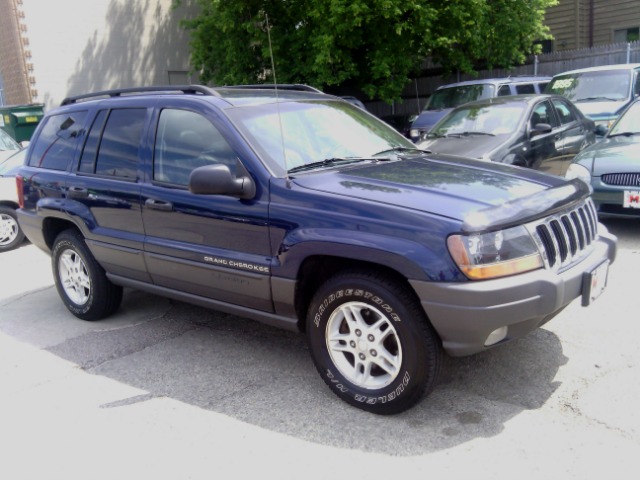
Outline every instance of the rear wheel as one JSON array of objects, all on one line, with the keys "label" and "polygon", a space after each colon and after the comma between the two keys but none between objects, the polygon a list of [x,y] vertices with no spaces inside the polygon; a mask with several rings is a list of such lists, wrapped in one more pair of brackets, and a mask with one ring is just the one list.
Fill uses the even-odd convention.
[{"label": "rear wheel", "polygon": [[17,248],[24,241],[24,235],[18,223],[16,213],[14,209],[6,207],[0,207],[0,252],[7,251]]},{"label": "rear wheel", "polygon": [[56,287],[61,298],[66,307],[77,317],[86,320],[98,320],[108,316],[117,310],[121,302],[122,296],[122,288],[111,283],[106,276],[104,270],[97,262],[87,247],[81,234],[76,230],[66,230],[56,238],[52,251],[52,264]]},{"label": "rear wheel", "polygon": [[325,383],[343,400],[364,410],[379,414],[391,414],[398,413],[412,406],[435,385],[442,359],[442,350],[439,338],[431,326],[414,295],[399,283],[378,274],[359,271],[341,273],[327,281],[318,291],[312,300],[307,319],[307,335],[314,362]]}]

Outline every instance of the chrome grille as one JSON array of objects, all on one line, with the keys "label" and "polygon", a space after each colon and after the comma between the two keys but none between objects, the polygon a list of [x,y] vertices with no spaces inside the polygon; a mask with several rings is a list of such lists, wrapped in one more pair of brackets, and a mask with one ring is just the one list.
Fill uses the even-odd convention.
[{"label": "chrome grille", "polygon": [[542,254],[546,268],[558,270],[572,264],[584,255],[597,237],[597,215],[592,200],[588,199],[581,205],[569,211],[554,215],[533,223],[529,228]]},{"label": "chrome grille", "polygon": [[613,173],[611,174],[605,174],[601,176],[601,181],[605,184],[609,185],[618,186],[640,187],[640,173]]}]

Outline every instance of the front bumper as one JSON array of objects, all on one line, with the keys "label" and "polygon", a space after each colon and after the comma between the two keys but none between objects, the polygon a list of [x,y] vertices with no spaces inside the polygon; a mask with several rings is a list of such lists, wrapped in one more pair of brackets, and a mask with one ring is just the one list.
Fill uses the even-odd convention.
[{"label": "front bumper", "polygon": [[491,333],[502,327],[506,327],[506,337],[496,345],[521,337],[547,322],[583,293],[584,274],[590,272],[607,259],[613,264],[616,253],[616,237],[608,233],[604,227],[600,226],[599,238],[593,243],[591,252],[578,263],[559,273],[544,269],[510,277],[485,281],[472,281],[461,283],[450,283],[410,281],[419,297],[423,308],[442,341],[444,350],[452,356],[465,356],[485,350],[495,345],[485,346],[487,339]]}]

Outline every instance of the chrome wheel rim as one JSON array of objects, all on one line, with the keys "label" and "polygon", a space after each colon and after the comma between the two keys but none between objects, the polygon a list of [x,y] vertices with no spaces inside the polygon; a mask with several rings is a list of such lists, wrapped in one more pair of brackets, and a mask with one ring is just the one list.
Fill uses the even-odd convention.
[{"label": "chrome wheel rim", "polygon": [[17,222],[11,215],[5,214],[0,214],[0,246],[5,246],[11,244],[17,238],[19,231],[19,227]]},{"label": "chrome wheel rim", "polygon": [[402,348],[397,332],[391,320],[377,309],[365,303],[359,302],[349,302],[342,305],[334,311],[328,321],[326,328],[326,341],[329,354],[334,365],[347,380],[357,386],[364,389],[377,389],[387,386],[397,378],[402,362]]},{"label": "chrome wheel rim", "polygon": [[78,305],[83,305],[88,301],[91,290],[91,284],[89,274],[86,266],[80,255],[73,250],[67,249],[60,256],[58,262],[58,268],[60,281],[63,289],[68,298],[74,303]]}]

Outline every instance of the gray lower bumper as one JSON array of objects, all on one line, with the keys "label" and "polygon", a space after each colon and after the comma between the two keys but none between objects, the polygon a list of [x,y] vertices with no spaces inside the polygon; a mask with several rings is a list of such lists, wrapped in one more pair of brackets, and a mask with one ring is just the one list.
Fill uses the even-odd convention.
[{"label": "gray lower bumper", "polygon": [[432,324],[442,339],[444,349],[452,356],[463,356],[486,350],[485,341],[492,332],[501,327],[507,327],[507,336],[499,344],[522,336],[544,324],[574,300],[582,295],[584,274],[590,272],[605,260],[614,261],[616,252],[616,238],[603,229],[588,256],[570,268],[560,273],[542,270],[495,280],[458,283],[447,283],[411,281]]}]

